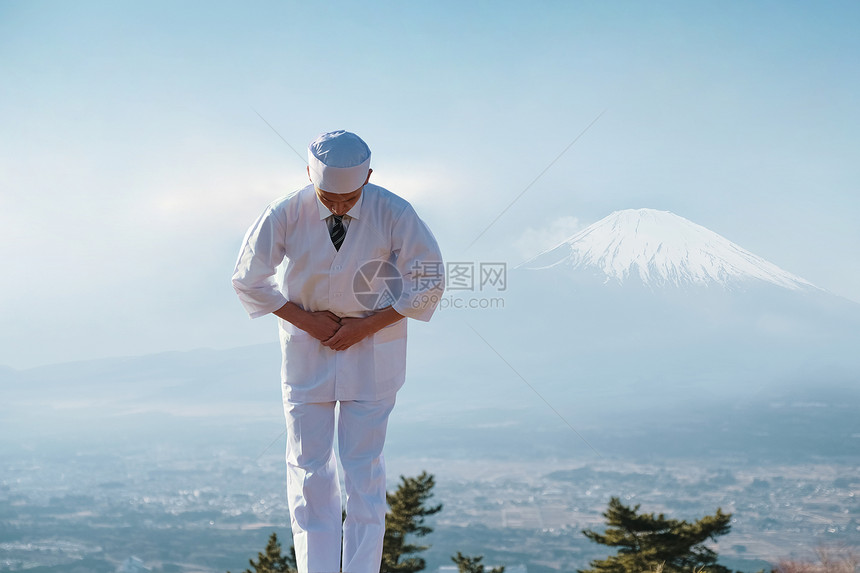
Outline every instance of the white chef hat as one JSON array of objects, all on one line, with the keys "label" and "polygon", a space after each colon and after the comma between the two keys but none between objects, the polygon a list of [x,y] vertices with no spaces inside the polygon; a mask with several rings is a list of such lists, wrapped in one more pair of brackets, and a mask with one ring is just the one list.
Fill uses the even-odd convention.
[{"label": "white chef hat", "polygon": [[371,154],[369,147],[360,137],[350,132],[341,130],[322,134],[308,145],[308,158],[310,179],[316,187],[327,192],[339,194],[350,193],[362,187],[367,178]]}]

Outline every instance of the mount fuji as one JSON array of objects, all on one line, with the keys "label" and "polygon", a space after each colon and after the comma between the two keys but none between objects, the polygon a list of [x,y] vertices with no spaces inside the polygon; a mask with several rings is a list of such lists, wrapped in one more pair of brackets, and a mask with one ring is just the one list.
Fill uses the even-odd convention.
[{"label": "mount fuji", "polygon": [[[860,305],[834,295],[749,251],[714,232],[670,212],[647,209],[632,209],[615,212],[509,271],[504,309],[459,314],[483,340],[468,344],[468,330],[441,355],[454,356],[459,367],[474,378],[487,378],[487,365],[500,356],[556,408],[583,419],[610,411],[642,416],[659,406],[686,409],[714,400],[744,401],[796,391],[815,393],[820,387],[856,388],[860,372]],[[474,398],[485,404],[498,398],[485,393]],[[511,377],[502,363],[492,375]]]},{"label": "mount fuji", "polygon": [[606,281],[615,281],[620,284],[637,279],[644,285],[654,288],[669,286],[719,285],[725,288],[738,288],[759,281],[792,290],[803,291],[817,288],[809,282],[786,271],[746,250],[716,233],[670,212],[651,209],[630,209],[615,212],[588,227],[557,246],[521,264],[522,268],[537,269],[565,265],[582,269],[592,269],[603,275]]}]

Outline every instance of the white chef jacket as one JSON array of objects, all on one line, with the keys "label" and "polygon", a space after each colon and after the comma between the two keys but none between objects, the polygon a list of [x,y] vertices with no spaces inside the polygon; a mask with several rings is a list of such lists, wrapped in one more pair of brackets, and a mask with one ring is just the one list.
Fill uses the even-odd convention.
[{"label": "white chef jacket", "polygon": [[[390,306],[406,317],[428,321],[437,306],[444,288],[441,254],[434,236],[407,201],[379,186],[366,183],[359,200],[346,215],[350,217],[347,234],[339,251],[332,244],[325,219],[332,214],[318,200],[313,184],[273,202],[250,228],[241,248],[232,281],[241,302],[252,319],[276,311],[289,301],[308,311],[328,310],[341,317],[363,317],[372,313],[354,295],[354,279],[361,266],[371,261],[387,261],[396,267],[402,278],[402,295]],[[400,320],[343,351],[332,350],[306,332],[278,318],[283,355],[282,376],[284,399],[294,402],[320,402],[338,400],[377,400],[393,395],[405,381],[407,320]]]}]

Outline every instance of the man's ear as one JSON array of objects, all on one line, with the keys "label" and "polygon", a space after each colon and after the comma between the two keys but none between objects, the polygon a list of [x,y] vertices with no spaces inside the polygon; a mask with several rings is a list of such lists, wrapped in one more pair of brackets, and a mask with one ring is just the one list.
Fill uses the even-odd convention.
[{"label": "man's ear", "polygon": [[309,164],[306,169],[307,171],[309,181],[313,182],[310,175],[310,169]]},{"label": "man's ear", "polygon": [[369,168],[368,172],[367,177],[364,183],[365,186],[368,183],[371,176],[373,170]]}]

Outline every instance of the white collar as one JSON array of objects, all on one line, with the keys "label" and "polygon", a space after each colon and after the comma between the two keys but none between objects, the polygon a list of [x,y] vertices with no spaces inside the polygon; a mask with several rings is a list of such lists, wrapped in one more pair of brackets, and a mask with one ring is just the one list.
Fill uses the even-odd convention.
[{"label": "white collar", "polygon": [[[366,189],[362,191],[362,192],[358,200],[353,206],[345,215],[358,220],[360,213],[360,209],[362,204]],[[320,200],[314,188],[314,194],[319,210],[320,220],[324,220],[333,215],[333,214]]]}]

